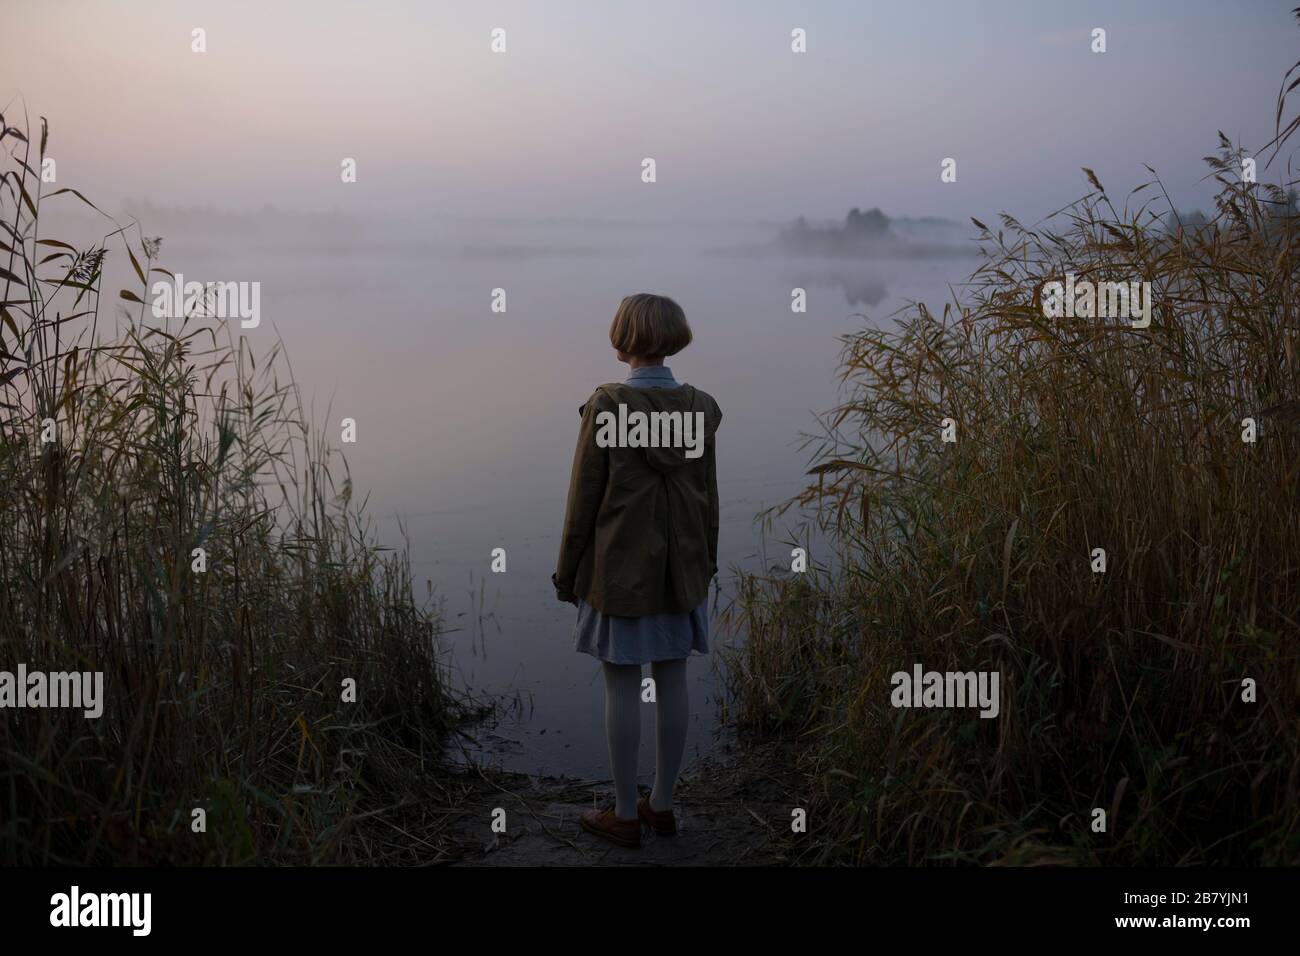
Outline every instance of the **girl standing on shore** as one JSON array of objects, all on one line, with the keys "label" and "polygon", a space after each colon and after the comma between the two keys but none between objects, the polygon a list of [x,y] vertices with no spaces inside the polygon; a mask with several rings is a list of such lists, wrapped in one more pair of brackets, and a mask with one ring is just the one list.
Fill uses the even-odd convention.
[{"label": "girl standing on shore", "polygon": [[[580,823],[589,832],[623,846],[640,846],[642,823],[664,836],[677,833],[672,794],[682,763],[688,719],[686,659],[693,652],[708,654],[707,589],[716,569],[719,517],[714,436],[722,415],[711,395],[677,380],[663,362],[693,341],[682,307],[667,297],[640,293],[622,300],[610,329],[610,342],[630,371],[625,383],[600,385],[580,410],[582,421],[573,464],[557,571],[553,576],[558,599],[578,605],[574,649],[601,659],[605,681],[605,722],[615,794],[614,806],[585,812]],[[603,447],[599,418],[603,412],[618,416],[620,404],[655,421],[703,422],[703,434],[691,435],[688,424],[676,431],[679,440],[656,447]],[[652,792],[639,800],[636,787],[642,665],[650,664],[656,703],[656,774]]]}]

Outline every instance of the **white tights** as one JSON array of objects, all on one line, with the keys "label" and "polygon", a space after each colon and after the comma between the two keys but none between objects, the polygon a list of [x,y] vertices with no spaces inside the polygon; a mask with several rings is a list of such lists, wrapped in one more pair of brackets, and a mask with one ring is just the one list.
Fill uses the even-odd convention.
[{"label": "white tights", "polygon": [[[606,731],[615,791],[615,816],[622,819],[635,819],[637,815],[637,761],[639,748],[642,671],[640,665],[620,665],[604,662]],[[649,800],[652,809],[663,812],[672,808],[673,791],[683,759],[688,718],[688,697],[685,659],[654,662],[650,665],[655,686],[656,738],[656,776]]]}]

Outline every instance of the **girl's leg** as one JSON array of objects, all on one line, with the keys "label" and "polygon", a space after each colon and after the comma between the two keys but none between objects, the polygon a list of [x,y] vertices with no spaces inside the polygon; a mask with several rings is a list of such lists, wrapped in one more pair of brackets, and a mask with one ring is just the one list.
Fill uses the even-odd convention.
[{"label": "girl's leg", "polygon": [[640,665],[620,665],[603,662],[605,681],[605,718],[608,746],[615,791],[615,817],[626,820],[638,819],[636,806],[637,798],[636,780],[639,743],[639,695],[641,679]]},{"label": "girl's leg", "polygon": [[652,809],[661,812],[672,809],[673,791],[683,760],[689,714],[685,659],[655,662],[651,664],[656,696],[656,773],[654,785],[649,801]]}]

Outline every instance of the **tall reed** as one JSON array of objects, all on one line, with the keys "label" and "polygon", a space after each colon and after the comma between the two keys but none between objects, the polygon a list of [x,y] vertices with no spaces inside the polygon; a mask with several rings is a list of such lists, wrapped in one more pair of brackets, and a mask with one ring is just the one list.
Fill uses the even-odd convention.
[{"label": "tall reed", "polygon": [[[804,577],[744,576],[733,610],[733,624],[746,636],[730,671],[741,725],[790,732],[800,740],[811,827],[797,844],[808,861],[859,863],[1117,864],[1294,863],[1300,861],[1300,371],[1300,225],[1292,197],[1279,186],[1242,182],[1242,154],[1220,135],[1220,151],[1207,160],[1222,189],[1209,224],[1183,228],[1155,177],[1118,207],[1089,170],[1091,193],[1041,226],[1028,228],[1006,215],[996,231],[976,221],[984,259],[968,286],[937,314],[920,303],[904,311],[896,328],[865,328],[844,338],[845,399],[811,441],[813,482],[794,503],[814,510],[834,545],[833,569]],[[1081,280],[1150,281],[1156,306],[1150,328],[1134,328],[1127,320],[1044,318],[1042,286],[1071,272]],[[928,670],[1001,672],[1001,715],[986,721],[971,710],[893,708],[891,676],[918,663]],[[1096,547],[1108,554],[1105,573],[1091,569]],[[956,423],[956,442],[941,441],[943,420]],[[1259,426],[1255,443],[1242,441],[1248,417]],[[1106,832],[1094,832],[1095,808],[1107,811]],[[1242,700],[1247,677],[1257,684],[1257,701]]]},{"label": "tall reed", "polygon": [[[49,131],[42,119],[38,142],[0,118],[4,166],[0,205],[0,670],[102,671],[106,704],[98,720],[67,709],[0,709],[0,858],[9,863],[144,863],[351,862],[414,859],[437,822],[437,744],[456,712],[440,667],[438,610],[415,602],[405,553],[387,553],[375,544],[346,474],[336,480],[324,436],[311,430],[279,346],[258,357],[228,326],[203,317],[202,301],[181,319],[157,319],[146,305],[150,284],[171,274],[157,264],[161,241],[108,221],[106,238],[82,247],[42,230],[42,212],[62,201],[94,206],[81,193],[40,182]],[[130,275],[129,287],[104,299],[105,269],[115,259]],[[343,701],[343,681],[356,680],[356,703]]]}]

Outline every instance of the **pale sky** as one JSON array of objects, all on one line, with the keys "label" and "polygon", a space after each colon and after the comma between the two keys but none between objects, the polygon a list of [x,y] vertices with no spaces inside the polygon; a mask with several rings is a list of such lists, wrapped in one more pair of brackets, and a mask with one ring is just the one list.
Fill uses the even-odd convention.
[{"label": "pale sky", "polygon": [[[110,206],[132,198],[184,206],[369,210],[382,214],[659,219],[841,217],[849,206],[881,206],[892,215],[992,216],[1003,209],[1029,221],[1087,191],[1079,167],[1091,166],[1114,195],[1144,180],[1143,162],[1158,169],[1183,208],[1206,204],[1205,165],[1219,130],[1251,147],[1269,140],[1280,77],[1300,53],[1292,0],[1069,2],[708,2],[417,2],[413,0],[0,0],[0,96],[13,122],[20,95],[31,114],[49,117],[60,185],[74,185]],[[340,182],[343,158],[357,159],[358,183]],[[957,159],[957,183],[940,183],[940,162]],[[790,32],[806,29],[808,53],[791,53]],[[641,183],[641,160],[656,159],[658,182]],[[1107,53],[1090,51],[1092,28],[1106,29]],[[206,30],[207,53],[191,53],[191,30]],[[507,52],[492,53],[490,31],[505,28]]]}]

